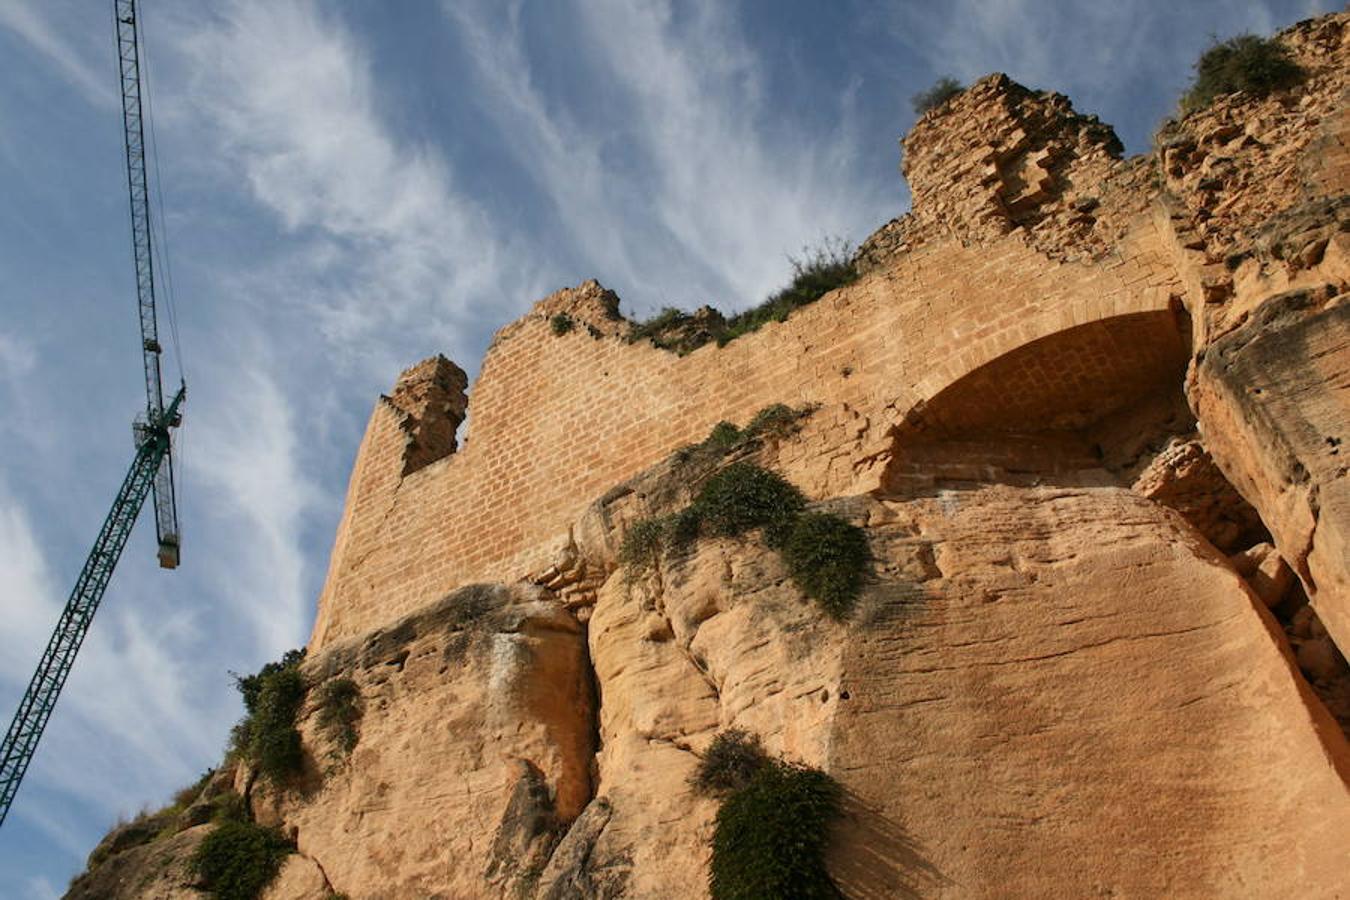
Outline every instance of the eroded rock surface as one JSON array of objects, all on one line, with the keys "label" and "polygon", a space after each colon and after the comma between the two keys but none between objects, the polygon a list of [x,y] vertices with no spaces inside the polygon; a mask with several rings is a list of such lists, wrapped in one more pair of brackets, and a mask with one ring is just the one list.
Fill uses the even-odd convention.
[{"label": "eroded rock surface", "polygon": [[150,843],[139,844],[111,854],[109,858],[73,880],[65,896],[66,900],[198,900],[202,895],[197,888],[197,879],[191,870],[192,855],[212,826],[197,826]]},{"label": "eroded rock surface", "polygon": [[[541,587],[477,585],[458,590],[433,607],[363,638],[338,644],[307,664],[306,671],[314,681],[301,730],[310,756],[307,774],[295,788],[277,795],[255,787],[254,810],[264,822],[275,820],[322,869],[334,889],[358,897],[412,898],[485,896],[490,889],[507,897],[537,877],[560,830],[578,816],[592,797],[591,765],[594,752],[594,699],[583,628],[558,600]],[[359,740],[350,757],[344,757],[322,730],[315,700],[324,681],[343,676],[356,681],[363,707]]]},{"label": "eroded rock surface", "polygon": [[1124,896],[1336,896],[1343,886],[1344,833],[1350,822],[1344,741],[1327,715],[1295,677],[1272,621],[1214,549],[1166,511],[1119,488],[993,487],[900,503],[878,501],[893,521],[872,533],[883,560],[903,560],[917,539],[932,545],[938,574],[918,584],[899,578],[878,587],[875,618],[851,635],[840,686],[850,694],[833,721],[831,769],[856,799],[855,811],[836,843],[836,870],[855,896],[1119,895]]},{"label": "eroded rock surface", "polygon": [[1231,481],[1260,512],[1281,553],[1301,579],[1316,610],[1341,648],[1350,646],[1350,464],[1344,445],[1350,434],[1350,296],[1329,297],[1312,291],[1296,291],[1268,299],[1245,323],[1210,346],[1199,366],[1191,393],[1210,450]]}]

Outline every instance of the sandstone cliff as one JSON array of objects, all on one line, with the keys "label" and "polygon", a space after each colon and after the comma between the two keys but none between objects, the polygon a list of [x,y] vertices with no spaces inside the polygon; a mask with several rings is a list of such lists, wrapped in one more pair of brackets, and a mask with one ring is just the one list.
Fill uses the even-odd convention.
[{"label": "sandstone cliff", "polygon": [[[754,334],[680,355],[628,337],[614,297],[594,281],[554,294],[497,334],[474,389],[472,437],[456,441],[466,406],[464,373],[439,357],[409,370],[374,410],[356,461],[303,674],[300,773],[278,784],[237,759],[153,829],[156,841],[114,833],[70,897],[195,897],[187,857],[215,827],[201,811],[232,792],[295,844],[268,898],[705,897],[717,800],[690,785],[715,736],[735,727],[758,737],[766,753],[828,772],[842,788],[842,812],[830,831],[828,870],[848,897],[1091,896],[1341,897],[1350,893],[1350,478],[1350,148],[1350,13],[1303,22],[1280,35],[1309,76],[1300,86],[1259,99],[1237,94],[1165,127],[1155,153],[1125,160],[1110,126],[1074,112],[1067,99],[990,76],[920,120],[903,144],[914,208],[858,248],[856,281]],[[638,568],[619,559],[635,523],[682,510],[714,474],[739,461],[780,473],[821,510],[862,529],[871,556],[863,592],[842,622],[809,601],[765,533],[700,537]],[[697,444],[723,419],[742,425],[771,403],[800,410],[790,427]],[[345,738],[329,713],[338,684],[354,698]]]}]

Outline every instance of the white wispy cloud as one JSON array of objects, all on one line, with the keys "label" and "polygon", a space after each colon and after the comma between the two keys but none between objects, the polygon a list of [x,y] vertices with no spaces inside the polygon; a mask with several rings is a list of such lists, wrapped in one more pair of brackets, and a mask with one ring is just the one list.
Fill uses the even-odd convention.
[{"label": "white wispy cloud", "polygon": [[197,114],[196,125],[221,139],[220,151],[232,176],[242,178],[255,201],[279,219],[293,241],[285,258],[263,266],[271,283],[283,282],[288,290],[264,292],[315,317],[332,354],[364,353],[370,342],[414,325],[440,333],[458,349],[466,349],[459,326],[476,321],[484,299],[522,306],[541,286],[530,259],[458,185],[448,163],[433,147],[397,140],[382,119],[366,54],[344,24],[313,2],[270,3],[241,0],[223,5],[208,25],[179,32],[183,71],[194,73],[186,101]]},{"label": "white wispy cloud", "polygon": [[114,107],[117,103],[117,95],[112,86],[114,82],[106,74],[91,67],[87,61],[39,10],[39,5],[23,0],[0,0],[0,25],[13,31],[34,49],[48,59],[69,83],[76,87],[89,102],[102,107]]},{"label": "white wispy cloud", "polygon": [[287,394],[269,372],[268,354],[254,345],[231,358],[211,361],[202,371],[203,396],[196,398],[207,412],[195,421],[186,421],[183,479],[191,488],[191,514],[207,535],[248,534],[249,541],[216,545],[219,551],[196,562],[205,581],[216,585],[232,611],[229,620],[250,622],[254,645],[271,656],[298,643],[314,610],[309,567],[320,563],[307,555],[302,543],[303,523],[321,494],[301,465],[299,445],[300,422]]},{"label": "white wispy cloud", "polygon": [[[571,11],[586,43],[576,51],[604,70],[599,77],[622,97],[622,106],[600,119],[591,111],[567,109],[535,79],[520,25],[519,3],[504,13],[498,4],[442,3],[470,53],[484,90],[479,102],[504,134],[523,135],[507,145],[549,196],[600,279],[648,287],[647,306],[661,293],[685,303],[713,300],[728,308],[755,302],[786,278],[786,255],[831,234],[859,240],[895,210],[854,167],[859,153],[847,92],[839,97],[837,109],[822,111],[835,127],[785,141],[764,104],[766,68],[722,5],[709,2],[681,5],[678,24],[672,3],[596,2],[576,3]],[[631,166],[615,166],[611,154],[632,156]]]},{"label": "white wispy cloud", "polygon": [[848,127],[843,96],[837,112],[819,110],[836,128],[816,122],[817,132],[804,134],[792,129],[791,141],[769,127],[776,117],[764,107],[766,69],[722,3],[681,4],[679,24],[671,2],[633,4],[619,0],[600,0],[579,5],[588,38],[610,67],[616,80],[631,91],[634,134],[646,157],[654,163],[654,211],[668,230],[697,258],[713,261],[740,296],[752,302],[784,279],[784,255],[825,234],[843,234],[856,241],[895,211],[851,165],[858,157],[857,139]]},{"label": "white wispy cloud", "polygon": [[490,114],[501,132],[516,137],[502,144],[543,188],[558,214],[581,225],[568,231],[589,261],[606,263],[609,268],[601,277],[632,283],[640,280],[631,240],[636,229],[616,227],[622,200],[602,157],[604,136],[581,125],[564,109],[548,104],[540,86],[535,82],[521,29],[521,2],[485,5],[447,1],[441,4],[470,54],[480,79],[476,99]]},{"label": "white wispy cloud", "polygon": [[36,353],[33,347],[19,336],[0,331],[0,369],[6,379],[12,379],[26,374],[32,369],[36,361]]},{"label": "white wispy cloud", "polygon": [[51,627],[57,607],[55,590],[45,557],[36,538],[26,510],[20,505],[6,485],[0,482],[0,584],[5,585],[7,627],[0,635],[5,652],[0,654],[0,676],[15,683],[26,683],[31,673],[31,662],[36,660],[33,647],[40,646],[37,640]]}]

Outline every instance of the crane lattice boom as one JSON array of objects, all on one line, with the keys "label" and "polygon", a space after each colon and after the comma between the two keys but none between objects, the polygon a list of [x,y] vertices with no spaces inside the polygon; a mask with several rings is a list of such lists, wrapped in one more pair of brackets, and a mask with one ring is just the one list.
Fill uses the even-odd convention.
[{"label": "crane lattice boom", "polygon": [[[155,271],[152,259],[152,232],[146,160],[139,49],[135,0],[115,0],[117,39],[132,237],[147,406],[147,419],[155,419],[163,414],[163,397],[160,360],[162,349],[159,341],[155,293]],[[171,569],[177,565],[179,541],[172,464],[172,451],[170,447],[156,473],[153,488],[156,524],[161,565]]]},{"label": "crane lattice boom", "polygon": [[181,388],[162,418],[160,427],[142,429],[140,447],[108,514],[0,748],[0,824],[4,820],[109,581],[169,447],[168,422],[176,421],[177,411],[185,395]]},{"label": "crane lattice boom", "polygon": [[146,410],[135,424],[136,455],[72,591],[51,638],[0,747],[0,824],[4,821],[112,575],[147,496],[153,493],[160,565],[172,569],[179,563],[179,542],[172,462],[171,429],[179,425],[186,388],[181,386],[166,410],[163,400],[157,320],[139,52],[135,0],[114,0],[133,246],[146,394]]}]

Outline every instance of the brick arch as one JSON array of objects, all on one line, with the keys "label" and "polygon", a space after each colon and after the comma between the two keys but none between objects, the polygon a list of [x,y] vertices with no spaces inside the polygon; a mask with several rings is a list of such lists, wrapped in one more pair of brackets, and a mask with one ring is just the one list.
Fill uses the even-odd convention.
[{"label": "brick arch", "polygon": [[1189,354],[1183,324],[1169,309],[1116,315],[1064,328],[1027,342],[965,372],[928,399],[915,402],[894,427],[879,484],[888,493],[925,494],[940,488],[956,488],[996,482],[1027,485],[1047,483],[1086,486],[1114,483],[1134,465],[1145,448],[1192,429],[1194,421],[1181,390]]},{"label": "brick arch", "polygon": [[1184,312],[1165,301],[1160,307],[1157,294],[1112,304],[1083,301],[1053,309],[977,341],[934,368],[896,408],[901,411],[898,430],[949,433],[977,428],[1016,429],[1028,426],[1055,429],[1079,428],[1146,394],[1168,386],[1179,386],[1189,354],[1189,329]]}]

